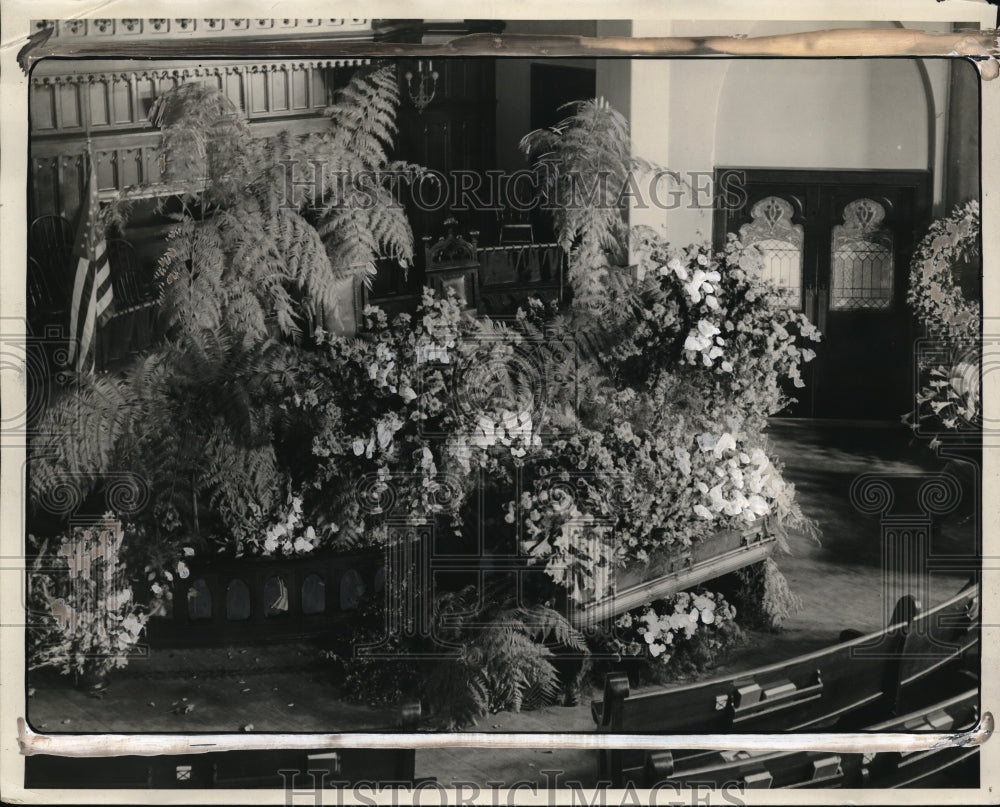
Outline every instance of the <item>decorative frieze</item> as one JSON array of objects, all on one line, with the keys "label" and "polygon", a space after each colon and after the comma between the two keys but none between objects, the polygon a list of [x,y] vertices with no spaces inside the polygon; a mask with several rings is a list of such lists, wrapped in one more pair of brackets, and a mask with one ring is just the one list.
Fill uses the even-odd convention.
[{"label": "decorative frieze", "polygon": [[143,80],[170,80],[181,82],[236,73],[284,72],[291,70],[307,70],[358,66],[366,64],[370,61],[364,58],[332,58],[328,59],[298,60],[277,62],[257,63],[193,65],[182,67],[160,67],[123,71],[88,72],[46,75],[36,71],[32,78],[32,86],[73,84],[91,84],[97,82]]},{"label": "decorative frieze", "polygon": [[53,37],[64,39],[88,37],[154,38],[167,34],[212,37],[245,35],[248,31],[257,34],[263,31],[273,31],[277,35],[284,35],[299,30],[306,30],[310,33],[326,31],[342,33],[369,33],[372,29],[372,19],[352,18],[305,19],[201,18],[152,18],[144,19],[132,18],[111,19],[36,20],[31,25],[37,31],[51,29]]}]

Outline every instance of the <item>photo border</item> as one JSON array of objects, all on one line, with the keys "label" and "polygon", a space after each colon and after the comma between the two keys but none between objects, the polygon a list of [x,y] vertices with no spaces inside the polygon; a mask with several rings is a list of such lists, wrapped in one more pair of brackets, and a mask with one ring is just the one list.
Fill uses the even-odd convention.
[{"label": "photo border", "polygon": [[[23,276],[27,170],[27,80],[16,61],[23,47],[30,19],[81,15],[81,9],[62,4],[4,0],[2,30],[2,79],[5,99],[0,117],[3,148],[0,154],[0,196],[5,222],[0,280],[0,322],[23,319],[25,312]],[[934,3],[930,0],[884,3],[875,8],[863,3],[750,3],[731,0],[710,6],[689,1],[661,8],[642,2],[614,7],[615,16],[609,18],[606,6],[588,2],[573,5],[572,12],[556,3],[523,3],[504,10],[504,19],[576,18],[618,20],[634,7],[633,18],[641,29],[656,29],[655,21],[669,16],[676,21],[696,19],[722,27],[730,20],[764,18],[765,8],[772,17],[802,24],[802,31],[813,30],[808,23],[849,19],[914,20],[931,23],[961,19],[988,27],[996,25],[996,8],[980,2]],[[5,684],[0,713],[0,764],[4,797],[24,800],[68,798],[81,803],[116,803],[133,801],[137,792],[46,791],[29,793],[17,783],[24,776],[14,724],[25,713],[23,695],[24,657],[20,631],[3,618],[1,672]],[[23,442],[4,434],[0,443],[3,459],[0,481],[4,505],[0,511],[0,580],[12,580],[23,572]],[[995,667],[998,632],[996,567],[986,563],[1000,558],[996,538],[1000,523],[995,486],[1000,466],[994,452],[983,451],[983,669],[990,672]],[[981,81],[982,214],[985,221],[1000,220],[1000,175],[1000,142],[987,133],[1000,131],[1000,80]],[[908,47],[918,50],[943,43],[919,37],[911,27],[904,38],[897,34],[873,37],[885,40],[892,53],[868,53],[869,37],[859,36],[837,53],[809,51],[809,57],[849,56],[949,56],[953,58],[996,57],[996,35],[992,34],[993,50],[988,50],[989,35],[962,40],[972,53],[953,48],[945,53],[909,52],[900,43],[905,38],[913,39]],[[230,801],[235,793],[241,794],[240,803],[262,802],[278,791],[145,791],[145,800],[162,803]],[[994,744],[982,748],[980,790],[930,791],[939,802],[967,803],[974,794],[988,804],[992,787],[1000,781]],[[849,798],[858,803],[878,803],[884,791],[811,791],[807,794],[778,790],[767,793],[768,803],[829,803]],[[452,4],[381,2],[377,7],[380,17],[446,18],[455,11]],[[239,5],[240,15],[258,7],[265,16],[304,16],[316,6],[292,2],[264,5]],[[125,2],[95,7],[86,17],[149,15],[150,3]],[[983,318],[1000,317],[1000,281],[984,270]],[[983,264],[992,267],[1000,262],[1000,228],[983,228]],[[23,411],[24,389],[5,377],[1,395],[5,411]],[[0,615],[20,612],[19,586],[0,585]],[[984,374],[984,417],[990,417],[1000,399],[997,377]],[[999,702],[995,675],[983,676],[981,694],[985,709]],[[396,47],[395,56],[409,52],[433,55],[476,55],[436,45],[424,49]],[[732,745],[733,735],[697,735],[698,741],[712,741],[719,748]],[[665,55],[615,42],[625,50],[611,55],[628,56]],[[197,12],[224,14],[225,3],[198,3]],[[595,737],[606,747],[620,747],[611,735],[580,734],[580,738]],[[495,48],[495,37],[481,46],[495,49],[483,55],[527,55]],[[375,17],[376,4],[352,4],[357,13]],[[544,735],[525,734],[523,745],[538,748]],[[898,791],[897,800],[913,801],[925,791]],[[387,747],[410,747],[409,735],[402,735]],[[454,733],[455,747],[463,747],[470,734]],[[571,48],[560,55],[600,55]],[[769,734],[793,742],[805,735]],[[689,53],[687,58],[713,58],[713,53]],[[758,793],[748,793],[747,803],[758,803]],[[740,734],[740,746],[754,745]],[[736,49],[751,40],[733,40]],[[360,735],[340,735],[355,743]],[[83,55],[71,47],[66,56]],[[284,53],[268,53],[268,58],[281,58]],[[742,55],[761,56],[744,48]],[[828,793],[841,797],[827,802]],[[858,747],[856,737],[846,740]],[[866,746],[874,735],[865,735]],[[35,54],[46,52],[42,44]],[[835,735],[825,735],[831,744]]]}]

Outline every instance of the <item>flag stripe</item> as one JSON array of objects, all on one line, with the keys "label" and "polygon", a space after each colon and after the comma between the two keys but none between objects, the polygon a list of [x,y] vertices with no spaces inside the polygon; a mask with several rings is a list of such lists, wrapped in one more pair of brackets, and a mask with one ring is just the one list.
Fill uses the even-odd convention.
[{"label": "flag stripe", "polygon": [[97,328],[106,323],[113,313],[113,289],[108,255],[104,236],[98,225],[99,206],[96,169],[93,159],[88,154],[90,167],[86,207],[82,210],[74,254],[77,258],[70,315],[70,332],[69,359],[74,361],[78,372],[93,370],[96,353],[95,347]]},{"label": "flag stripe", "polygon": [[74,335],[79,347],[79,353],[77,359],[77,369],[82,372],[89,364],[91,343],[94,327],[93,317],[94,311],[94,273],[88,268],[85,273],[85,277],[83,282],[81,316],[79,324],[79,329]]}]

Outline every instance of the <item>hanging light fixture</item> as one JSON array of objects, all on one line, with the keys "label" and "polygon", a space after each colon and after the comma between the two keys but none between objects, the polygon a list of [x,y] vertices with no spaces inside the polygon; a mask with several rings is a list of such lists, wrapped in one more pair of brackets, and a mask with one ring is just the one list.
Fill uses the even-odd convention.
[{"label": "hanging light fixture", "polygon": [[[433,63],[429,60],[425,64],[424,60],[419,60],[417,64],[417,74],[416,76],[409,70],[403,75],[407,81],[410,100],[420,114],[433,99],[436,91],[436,84],[439,74],[433,70]],[[416,87],[413,80],[416,79]]]}]

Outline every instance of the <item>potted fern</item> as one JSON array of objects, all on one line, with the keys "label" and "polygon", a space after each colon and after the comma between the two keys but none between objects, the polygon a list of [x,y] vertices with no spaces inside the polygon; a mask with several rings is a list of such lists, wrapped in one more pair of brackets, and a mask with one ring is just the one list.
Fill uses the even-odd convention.
[{"label": "potted fern", "polygon": [[[162,133],[161,162],[171,188],[184,188],[157,272],[166,337],[131,363],[112,373],[81,375],[44,414],[31,450],[30,492],[35,515],[43,514],[47,495],[69,481],[79,502],[98,501],[111,475],[125,470],[142,480],[150,495],[142,508],[123,514],[146,534],[148,585],[160,589],[190,546],[199,554],[244,554],[264,545],[268,530],[286,516],[288,505],[315,469],[311,445],[313,430],[337,424],[337,407],[303,407],[323,391],[317,380],[328,363],[326,332],[351,330],[355,283],[367,281],[375,258],[389,256],[407,264],[412,258],[413,236],[403,211],[392,195],[392,182],[420,173],[418,167],[390,159],[398,90],[394,67],[361,69],[327,109],[328,129],[302,136],[255,137],[231,102],[221,92],[199,85],[183,85],[157,99],[150,118]],[[305,514],[313,534],[292,545],[311,550],[335,533],[336,513]],[[317,164],[338,183],[305,182]],[[127,218],[130,202],[126,194],[115,215]]]}]

